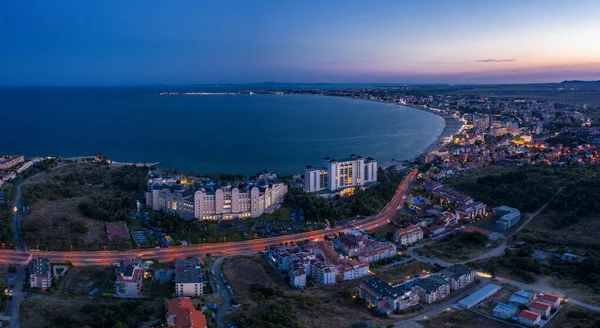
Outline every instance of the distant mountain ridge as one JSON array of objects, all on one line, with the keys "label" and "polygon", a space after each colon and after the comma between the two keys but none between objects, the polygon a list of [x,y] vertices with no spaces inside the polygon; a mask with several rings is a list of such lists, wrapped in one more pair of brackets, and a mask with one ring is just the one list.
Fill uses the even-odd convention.
[{"label": "distant mountain ridge", "polygon": [[591,81],[577,80],[566,80],[562,82],[559,83],[562,84],[600,84],[600,80]]}]

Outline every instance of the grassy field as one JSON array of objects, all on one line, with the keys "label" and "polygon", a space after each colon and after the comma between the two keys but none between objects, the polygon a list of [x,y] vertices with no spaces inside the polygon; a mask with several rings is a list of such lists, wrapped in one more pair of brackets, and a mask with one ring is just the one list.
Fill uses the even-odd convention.
[{"label": "grassy field", "polygon": [[428,272],[433,272],[437,270],[436,266],[420,261],[416,261],[411,263],[395,267],[385,266],[373,268],[371,270],[376,276],[387,282],[391,283],[395,283],[399,282],[413,279],[420,275],[425,274]]},{"label": "grassy field", "polygon": [[[91,219],[81,214],[77,207],[79,203],[86,200],[86,197],[77,197],[52,201],[46,200],[41,200],[34,203],[30,208],[30,213],[22,219],[21,227],[23,239],[27,245],[31,245],[42,250],[70,250],[71,246],[75,249],[80,249],[93,248],[100,249],[108,243],[106,233],[105,222]],[[87,232],[81,233],[73,230],[74,224],[82,224],[87,228]]]},{"label": "grassy field", "polygon": [[397,226],[391,223],[386,223],[388,224],[383,224],[373,229],[369,230],[369,234],[373,235],[379,238],[390,240],[390,242],[393,237],[393,235],[398,228]]},{"label": "grassy field", "polygon": [[102,288],[105,283],[114,273],[114,268],[110,267],[92,266],[87,267],[70,267],[65,274],[61,277],[56,290],[55,295],[72,296],[87,296],[88,293],[95,288]]},{"label": "grassy field", "polygon": [[[133,199],[135,192],[144,187],[145,172],[138,168],[124,167],[118,168],[110,166],[85,163],[63,164],[36,176],[32,183],[23,188],[23,203],[29,207],[29,214],[22,219],[23,238],[27,244],[45,250],[86,250],[112,248],[107,239],[105,221],[125,220],[127,211],[135,206]],[[87,205],[87,211],[83,210],[82,205]],[[128,242],[127,248],[132,248]],[[117,245],[119,249],[124,245]]]},{"label": "grassy field", "polygon": [[[380,319],[371,314],[367,309],[357,305],[352,296],[358,285],[359,281],[354,281],[317,288],[298,290],[291,289],[283,279],[279,277],[261,255],[252,256],[236,256],[225,259],[223,266],[223,271],[228,282],[243,305],[241,310],[235,310],[231,316],[233,318],[242,313],[248,313],[259,317],[276,304],[283,304],[290,307],[288,315],[296,319],[295,323],[302,327],[348,327],[357,322],[373,322],[384,324],[390,320]],[[252,284],[257,284],[282,291],[281,296],[269,299],[258,300],[256,293],[251,290]]]},{"label": "grassy field", "polygon": [[493,242],[490,247],[485,247],[486,244],[478,244],[460,241],[460,236],[450,236],[450,237],[418,248],[414,250],[426,256],[432,256],[451,263],[466,261],[471,259],[478,255],[496,247],[502,243],[505,239],[499,239]]},{"label": "grassy field", "polygon": [[600,312],[594,311],[568,303],[552,320],[547,323],[544,327],[549,328],[568,328],[591,327],[600,327]]},{"label": "grassy field", "polygon": [[528,224],[515,238],[526,241],[536,246],[537,248],[552,252],[558,251],[562,247],[570,247],[583,252],[590,248],[596,248],[598,239],[600,238],[600,215],[592,215],[580,217],[577,223],[569,225],[565,227],[555,227],[553,223],[562,218],[565,214],[556,212],[551,209],[547,209]]},{"label": "grassy field", "polygon": [[417,322],[419,323],[427,328],[479,328],[483,327],[488,328],[508,328],[513,326],[508,324],[504,324],[484,317],[468,311],[464,311],[450,310],[434,317]]},{"label": "grassy field", "polygon": [[[94,328],[101,327],[115,327],[115,324],[104,324],[103,321],[110,322],[116,315],[115,311],[108,310],[102,312],[102,317],[96,316],[93,317],[81,311],[85,305],[97,307],[102,306],[113,306],[117,308],[126,302],[136,302],[115,299],[107,300],[90,300],[86,297],[63,297],[39,295],[34,295],[32,298],[24,299],[21,304],[20,311],[20,326],[30,328],[56,327],[67,328],[90,327]],[[148,315],[149,319],[156,317],[160,312],[163,301],[147,301],[141,302],[146,308],[152,310],[153,314]],[[135,318],[133,313],[118,313],[122,320],[128,316]],[[136,322],[143,327],[148,327],[151,322]]]}]

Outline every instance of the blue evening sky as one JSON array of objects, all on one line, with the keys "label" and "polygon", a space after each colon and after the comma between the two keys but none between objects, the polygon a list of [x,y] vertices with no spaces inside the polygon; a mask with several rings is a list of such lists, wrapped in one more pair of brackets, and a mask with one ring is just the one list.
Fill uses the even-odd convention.
[{"label": "blue evening sky", "polygon": [[99,1],[71,0],[8,0],[0,2],[0,85],[125,85],[148,84],[282,82],[463,82],[482,83],[556,81],[564,79],[600,79],[600,0],[559,1],[550,0],[408,1],[305,1],[237,1],[231,0],[209,1],[103,0]]}]

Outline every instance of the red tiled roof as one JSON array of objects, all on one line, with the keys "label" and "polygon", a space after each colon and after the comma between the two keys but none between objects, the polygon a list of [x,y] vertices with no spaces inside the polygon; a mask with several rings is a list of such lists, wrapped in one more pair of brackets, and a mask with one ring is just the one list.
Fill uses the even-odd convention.
[{"label": "red tiled roof", "polygon": [[524,310],[520,312],[518,316],[524,318],[528,320],[534,321],[540,318],[541,315],[537,313],[528,310]]},{"label": "red tiled roof", "polygon": [[167,307],[167,312],[166,317],[175,316],[175,328],[206,328],[206,319],[204,315],[201,311],[196,310],[192,302],[189,298],[177,298],[168,300]]},{"label": "red tiled roof", "polygon": [[406,228],[403,228],[399,229],[395,232],[399,235],[405,235],[413,233],[418,231],[422,231],[421,227],[419,226],[410,226]]},{"label": "red tiled roof", "polygon": [[553,303],[559,300],[560,298],[559,296],[552,294],[543,294],[541,297],[542,299]]},{"label": "red tiled roof", "polygon": [[534,301],[530,306],[530,308],[543,311],[547,311],[551,306],[549,304],[537,301]]},{"label": "red tiled roof", "polygon": [[130,278],[126,276],[119,276],[118,279],[120,281],[133,282],[137,282],[137,281],[139,278],[139,276],[142,272],[141,268],[135,268],[132,274],[131,278]]}]

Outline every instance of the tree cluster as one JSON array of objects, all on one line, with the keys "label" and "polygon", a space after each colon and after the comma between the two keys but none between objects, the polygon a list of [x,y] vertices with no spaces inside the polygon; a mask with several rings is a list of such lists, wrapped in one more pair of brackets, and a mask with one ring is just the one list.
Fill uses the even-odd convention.
[{"label": "tree cluster", "polygon": [[86,216],[94,219],[113,222],[111,221],[127,220],[127,211],[135,207],[132,199],[128,197],[123,197],[121,198],[98,199],[90,201],[85,201],[79,204],[80,211]]},{"label": "tree cluster", "polygon": [[138,327],[140,323],[145,322],[150,320],[154,310],[145,306],[141,301],[125,301],[112,304],[88,304],[83,306],[80,311],[87,316],[70,317],[62,314],[53,319],[52,328],[72,328],[88,326],[92,328],[105,328],[109,327],[118,328],[133,328]]}]

